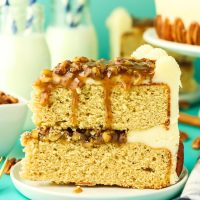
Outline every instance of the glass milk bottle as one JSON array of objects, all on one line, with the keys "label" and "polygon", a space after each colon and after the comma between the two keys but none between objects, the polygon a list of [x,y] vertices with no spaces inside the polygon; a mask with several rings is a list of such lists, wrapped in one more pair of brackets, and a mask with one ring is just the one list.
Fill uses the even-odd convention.
[{"label": "glass milk bottle", "polygon": [[90,58],[97,59],[97,39],[95,30],[93,25],[91,21],[89,10],[89,2],[85,0],[54,0],[53,3],[53,10],[54,15],[52,25],[48,27],[47,34],[47,39],[50,50],[52,61],[52,66],[56,65],[60,62],[66,59],[71,59],[77,56],[85,56]]},{"label": "glass milk bottle", "polygon": [[[43,11],[40,5],[33,0],[12,0],[7,0],[5,1],[1,1],[0,10],[0,88],[2,88],[13,93],[21,96],[28,100],[30,99],[30,95],[32,90],[32,86],[33,82],[37,79],[42,69],[50,67],[50,55],[43,31],[43,23],[44,19],[43,15]],[[31,119],[32,114],[30,110],[28,114],[24,129],[30,129],[34,126]]]},{"label": "glass milk bottle", "polygon": [[8,0],[3,4],[2,2],[0,9],[0,86],[6,90],[10,91],[23,97],[29,100],[33,82],[39,77],[40,71],[44,68],[50,67],[50,55],[46,41],[44,33],[42,33],[43,22],[44,20],[43,15],[43,11],[40,5],[36,3],[36,1],[31,0],[29,4],[29,0]]}]

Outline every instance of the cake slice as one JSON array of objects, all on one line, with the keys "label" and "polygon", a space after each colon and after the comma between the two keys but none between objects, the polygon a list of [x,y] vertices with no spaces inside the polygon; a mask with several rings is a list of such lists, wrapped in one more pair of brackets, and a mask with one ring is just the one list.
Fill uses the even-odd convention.
[{"label": "cake slice", "polygon": [[113,185],[136,188],[152,188],[156,189],[166,187],[176,182],[181,172],[183,163],[183,146],[179,142],[178,117],[178,94],[180,83],[180,70],[176,61],[163,50],[147,45],[143,45],[134,52],[130,58],[118,58],[112,61],[102,60],[95,61],[82,57],[60,63],[53,71],[47,70],[43,71],[40,77],[35,83],[31,103],[31,108],[33,112],[33,120],[37,127],[31,132],[23,133],[22,142],[25,148],[25,157],[22,162],[21,176],[26,179],[54,182],[58,184],[64,184],[74,183],[78,185]]}]

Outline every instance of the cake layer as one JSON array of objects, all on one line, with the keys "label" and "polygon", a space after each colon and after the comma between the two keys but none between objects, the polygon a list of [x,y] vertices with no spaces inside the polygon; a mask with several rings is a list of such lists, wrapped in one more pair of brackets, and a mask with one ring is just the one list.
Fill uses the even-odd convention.
[{"label": "cake layer", "polygon": [[[144,59],[137,60],[133,58],[119,58],[112,61],[100,60],[96,61],[90,60],[84,57],[76,58],[72,61],[65,61],[61,63],[52,71],[48,70],[44,70],[40,77],[36,82],[34,86],[35,90],[32,105],[34,115],[33,118],[36,125],[38,126],[42,125],[53,126],[57,123],[64,122],[66,127],[93,128],[123,129],[127,129],[131,126],[138,126],[132,124],[132,120],[126,127],[126,124],[118,124],[119,118],[118,111],[123,112],[127,110],[127,106],[131,107],[135,110],[136,105],[132,104],[129,94],[130,94],[133,86],[140,86],[140,89],[136,89],[132,97],[136,98],[135,103],[138,103],[142,106],[139,98],[142,98],[147,93],[146,98],[149,98],[149,91],[153,93],[157,91],[156,89],[144,87],[143,91],[141,86],[146,85],[152,82],[152,78],[154,73],[155,61]],[[123,97],[127,99],[123,108],[113,110],[118,103],[117,98],[121,98]],[[130,119],[130,113],[125,113],[129,115],[124,120],[126,121]],[[168,104],[168,99],[164,98],[165,104]],[[165,93],[167,89],[158,92]],[[122,90],[123,95],[119,94]]]},{"label": "cake layer", "polygon": [[[86,84],[80,91],[76,110],[73,106],[73,93],[68,88],[57,88],[51,91],[50,98],[50,104],[45,106],[41,104],[39,96],[35,94],[32,101],[33,120],[38,127],[43,125],[48,126],[53,126],[58,125],[64,128],[73,127],[77,127],[81,129],[105,129],[110,128],[108,124],[111,124],[111,128],[115,130],[144,130],[159,125],[168,126],[169,122],[169,116],[170,92],[168,86],[164,84],[140,85],[131,87],[128,92],[119,84],[112,88],[109,104],[111,105],[110,110],[111,108],[112,119],[107,117],[107,110],[105,103],[104,89],[102,85]],[[73,119],[76,115],[76,125]]]},{"label": "cake layer", "polygon": [[178,179],[177,172],[176,173],[177,160],[177,156],[179,144],[179,131],[178,126],[179,125],[175,124],[174,125],[170,125],[168,130],[167,130],[161,126],[154,127],[147,130],[137,131],[129,131],[127,134],[127,142],[131,143],[135,142],[139,142],[155,148],[164,148],[168,149],[171,153],[171,173],[170,177],[171,183],[175,183]]},{"label": "cake layer", "polygon": [[21,175],[24,179],[46,181],[54,182],[58,184],[63,184],[74,183],[78,185],[116,185],[125,187],[140,188],[152,188],[156,189],[166,187],[170,185],[171,161],[171,155],[170,151],[164,148],[153,148],[141,143],[130,143],[119,145],[112,143],[101,145],[95,148],[86,148],[80,143],[62,142],[64,141],[59,140],[55,142],[44,142],[33,139],[29,139],[24,141],[26,157],[23,160]]},{"label": "cake layer", "polygon": [[163,83],[168,85],[170,89],[170,106],[169,110],[170,114],[170,124],[177,124],[178,122],[179,112],[178,101],[179,95],[178,97],[179,91],[179,87],[181,86],[180,75],[181,77],[181,72],[179,66],[176,61],[173,57],[167,55],[166,51],[163,50],[159,48],[153,48],[152,46],[148,45],[143,45],[137,49],[132,55],[135,59],[144,59],[155,60],[155,66],[154,75],[152,79],[153,84],[154,83]]},{"label": "cake layer", "polygon": [[168,56],[166,52],[160,49],[156,48],[155,49],[148,45],[143,45],[134,52],[131,58],[121,58],[111,61],[100,60],[96,61],[90,60],[84,57],[76,58],[72,61],[65,61],[57,66],[53,71],[47,70],[43,71],[39,79],[35,82],[31,105],[33,113],[33,121],[38,126],[53,126],[59,124],[66,127],[77,127],[83,129],[104,129],[127,130],[142,130],[161,125],[167,126],[171,123],[177,123],[178,117],[178,93],[180,82],[180,69],[176,62],[172,57]]},{"label": "cake layer", "polygon": [[155,127],[145,130],[135,131],[103,130],[81,129],[69,128],[65,129],[59,126],[57,127],[41,127],[36,129],[29,133],[24,134],[24,140],[28,140],[31,138],[33,138],[40,141],[55,142],[59,140],[76,143],[77,142],[81,142],[84,147],[91,147],[95,148],[102,144],[111,143],[119,144],[132,143],[142,143],[148,146],[155,148],[163,148],[168,149],[171,153],[171,167],[170,182],[174,183],[178,180],[178,176],[176,171],[176,167],[178,162],[177,159],[177,155],[179,143],[179,131],[177,125],[171,125],[167,131],[165,127],[159,126]]}]

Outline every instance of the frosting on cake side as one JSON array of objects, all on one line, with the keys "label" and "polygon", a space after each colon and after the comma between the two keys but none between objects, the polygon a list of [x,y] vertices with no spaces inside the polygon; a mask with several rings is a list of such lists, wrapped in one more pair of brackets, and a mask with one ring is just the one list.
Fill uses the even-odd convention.
[{"label": "frosting on cake side", "polygon": [[137,59],[141,59],[144,58],[148,59],[155,60],[155,73],[152,79],[153,82],[160,83],[164,83],[168,85],[170,89],[170,121],[169,130],[167,130],[161,126],[154,127],[154,128],[138,132],[134,131],[130,132],[128,136],[128,142],[143,142],[148,145],[155,147],[165,147],[171,151],[172,155],[172,169],[171,179],[171,183],[175,183],[177,181],[178,177],[175,171],[176,166],[177,162],[177,154],[179,142],[179,134],[178,125],[179,109],[178,102],[179,88],[181,85],[180,77],[181,73],[180,69],[177,63],[173,57],[167,55],[167,53],[163,50],[158,48],[154,48],[149,45],[143,45],[134,52],[133,52],[132,56]]}]

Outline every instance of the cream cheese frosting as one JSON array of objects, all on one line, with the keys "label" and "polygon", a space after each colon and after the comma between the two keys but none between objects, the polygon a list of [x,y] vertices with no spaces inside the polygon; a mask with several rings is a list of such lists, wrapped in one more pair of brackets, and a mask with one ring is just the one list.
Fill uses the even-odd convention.
[{"label": "cream cheese frosting", "polygon": [[170,149],[172,156],[172,171],[170,179],[171,183],[172,184],[176,182],[178,178],[176,173],[177,155],[179,143],[179,131],[178,126],[179,108],[178,104],[179,92],[179,88],[181,85],[180,77],[181,73],[179,66],[173,57],[167,55],[166,51],[158,48],[154,48],[149,45],[144,45],[140,47],[134,52],[133,52],[132,56],[137,59],[147,58],[148,59],[155,60],[155,73],[152,81],[158,83],[164,83],[168,85],[170,89],[170,123],[168,131],[162,126],[154,127],[150,129],[142,131],[130,131],[128,135],[128,142],[141,142],[145,144],[156,148],[160,147]]},{"label": "cream cheese frosting", "polygon": [[155,0],[156,5],[156,9],[157,15],[160,15],[165,18],[165,17],[169,18],[172,23],[176,18],[181,18],[184,23],[185,27],[187,28],[189,27],[191,23],[196,22],[200,23],[200,13],[199,15],[200,1],[198,0]]},{"label": "cream cheese frosting", "polygon": [[178,179],[178,177],[176,173],[177,155],[178,148],[179,144],[179,134],[178,125],[176,124],[174,125],[170,125],[170,127],[168,131],[167,129],[162,126],[153,127],[153,128],[147,130],[133,131],[129,131],[128,134],[127,141],[132,143],[133,142],[138,142],[143,143],[154,148],[164,148],[168,149],[171,153],[172,157],[172,167],[170,179],[171,184],[174,184]]},{"label": "cream cheese frosting", "polygon": [[167,55],[166,51],[163,50],[159,48],[153,48],[152,46],[148,45],[142,45],[142,46],[138,48],[135,52],[132,53],[132,57],[136,58],[137,59],[147,58],[148,59],[155,60],[155,73],[153,78],[153,82],[158,83],[164,83],[168,85],[170,89],[170,97],[171,95],[170,102],[170,124],[174,124],[178,122],[179,112],[178,102],[179,94],[179,87],[181,86],[180,75],[181,77],[181,72],[179,66],[173,57]]}]

